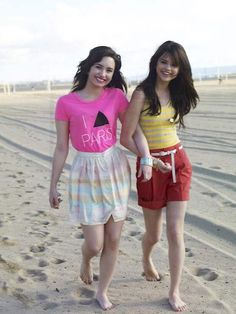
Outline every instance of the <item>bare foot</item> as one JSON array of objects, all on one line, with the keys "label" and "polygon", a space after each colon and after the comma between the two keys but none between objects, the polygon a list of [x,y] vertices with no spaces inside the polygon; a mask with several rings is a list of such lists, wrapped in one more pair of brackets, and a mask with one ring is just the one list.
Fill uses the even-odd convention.
[{"label": "bare foot", "polygon": [[161,279],[158,273],[153,264],[152,260],[150,258],[150,261],[146,261],[144,262],[143,260],[143,267],[144,271],[143,274],[146,278],[147,281],[160,281]]},{"label": "bare foot", "polygon": [[187,310],[187,306],[186,303],[181,300],[180,296],[175,294],[171,297],[169,297],[169,303],[173,310],[177,312],[182,312]]},{"label": "bare foot", "polygon": [[98,295],[97,293],[96,298],[96,300],[101,308],[103,309],[101,310],[107,311],[105,310],[109,310],[113,308],[113,304],[111,303],[106,295]]},{"label": "bare foot", "polygon": [[93,273],[92,268],[90,262],[85,264],[84,259],[81,264],[80,273],[80,277],[82,281],[86,284],[91,284],[93,280]]}]

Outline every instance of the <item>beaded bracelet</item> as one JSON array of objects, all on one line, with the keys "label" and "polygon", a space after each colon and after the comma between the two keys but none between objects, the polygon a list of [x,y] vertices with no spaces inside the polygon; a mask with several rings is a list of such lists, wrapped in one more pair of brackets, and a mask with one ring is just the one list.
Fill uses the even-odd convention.
[{"label": "beaded bracelet", "polygon": [[145,165],[153,167],[153,159],[150,157],[142,157],[140,160],[140,164],[143,165]]}]

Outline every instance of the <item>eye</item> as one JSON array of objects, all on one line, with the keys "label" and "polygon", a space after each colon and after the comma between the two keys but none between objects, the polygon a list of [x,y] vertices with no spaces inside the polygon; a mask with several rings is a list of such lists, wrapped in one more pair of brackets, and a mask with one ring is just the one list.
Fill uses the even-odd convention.
[{"label": "eye", "polygon": [[163,64],[166,64],[168,62],[166,60],[162,59],[159,61]]},{"label": "eye", "polygon": [[96,67],[94,68],[101,69],[102,67],[102,66],[98,64],[94,66]]}]

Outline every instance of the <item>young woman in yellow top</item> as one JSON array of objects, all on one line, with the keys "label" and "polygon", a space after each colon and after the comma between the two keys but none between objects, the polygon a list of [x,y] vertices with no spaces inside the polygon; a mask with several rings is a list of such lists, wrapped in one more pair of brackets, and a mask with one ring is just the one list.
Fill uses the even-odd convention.
[{"label": "young woman in yellow top", "polygon": [[[187,307],[185,302],[181,299],[179,289],[185,254],[184,239],[184,218],[189,194],[192,170],[190,162],[178,137],[176,129],[177,125],[184,127],[184,117],[191,109],[196,107],[199,97],[193,85],[190,63],[183,47],[179,44],[172,41],[167,41],[160,46],[150,60],[148,76],[138,85],[133,94],[122,128],[121,143],[126,147],[138,155],[137,164],[137,180],[138,202],[143,209],[146,230],[142,241],[144,274],[149,281],[160,280],[160,276],[153,264],[151,257],[152,250],[161,237],[162,225],[162,208],[166,207],[166,221],[169,250],[170,284],[169,293],[169,303],[174,311],[185,311]],[[134,138],[135,130],[141,128],[144,134],[143,141],[136,142],[137,149],[133,149],[135,143]]]}]

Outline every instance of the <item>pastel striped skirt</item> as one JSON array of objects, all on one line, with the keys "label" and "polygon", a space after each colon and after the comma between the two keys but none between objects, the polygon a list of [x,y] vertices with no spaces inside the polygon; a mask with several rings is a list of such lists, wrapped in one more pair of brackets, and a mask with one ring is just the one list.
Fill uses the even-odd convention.
[{"label": "pastel striped skirt", "polygon": [[77,152],[71,168],[69,183],[69,192],[70,218],[72,222],[88,225],[105,224],[112,215],[114,221],[120,221],[126,218],[129,194],[131,185],[130,172],[131,174],[129,163],[124,151],[117,147],[114,146],[101,153]]}]

